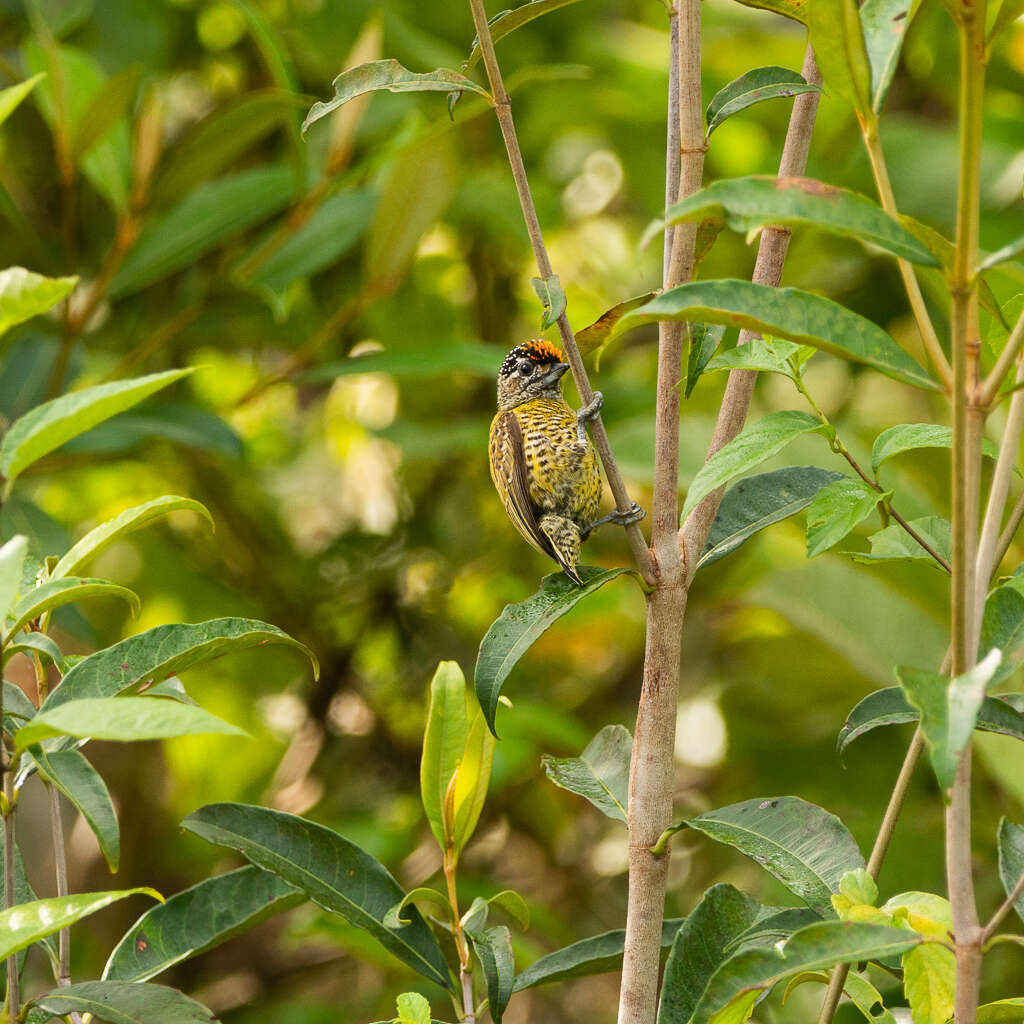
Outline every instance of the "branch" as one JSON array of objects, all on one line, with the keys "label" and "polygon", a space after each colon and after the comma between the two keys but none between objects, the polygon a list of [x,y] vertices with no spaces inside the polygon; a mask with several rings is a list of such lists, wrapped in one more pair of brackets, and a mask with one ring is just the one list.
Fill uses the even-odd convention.
[{"label": "branch", "polygon": [[1024,493],[1022,493],[1011,512],[1008,521],[999,538],[993,558],[996,565],[1002,562],[1011,544],[1024,516]]},{"label": "branch", "polygon": [[[1024,311],[1022,311],[1011,332],[993,368],[983,383],[978,401],[983,408],[989,408],[996,397],[1000,387],[1013,361],[1019,354],[1024,343]],[[1021,378],[1018,372],[1017,383],[1021,383]]]},{"label": "branch", "polygon": [[997,910],[983,930],[980,941],[983,946],[991,939],[999,925],[1015,904],[1018,899],[1024,894],[1024,873],[1023,871],[1017,882],[1003,903]]},{"label": "branch", "polygon": [[[708,459],[741,432],[744,425],[756,378],[756,371],[734,370],[730,373],[707,455]],[[779,169],[779,177],[799,176],[804,173],[820,94],[812,91],[795,98]],[[755,268],[751,279],[757,283],[777,287],[780,283],[790,237],[788,229],[766,228],[761,234]],[[695,570],[696,557],[703,548],[724,492],[724,488],[710,494],[693,509],[680,530],[691,576]],[[803,78],[810,84],[821,85],[821,77],[811,49],[808,44],[802,69]],[[742,330],[737,344],[744,344],[758,336],[757,332]]]},{"label": "branch", "polygon": [[[495,111],[505,144],[529,237],[540,276],[545,279],[552,276],[552,268],[531,194],[511,112],[511,105],[497,61],[483,0],[468,0],[493,98]],[[600,456],[608,482],[618,509],[624,512],[629,510],[632,504],[611,450],[610,443],[601,418],[597,416],[591,422],[591,431],[595,448]],[[558,319],[557,324],[564,351],[583,405],[593,402],[594,393],[565,312]],[[627,536],[637,565],[646,580],[652,584],[654,570],[644,536],[638,525],[634,523],[626,527]]]}]

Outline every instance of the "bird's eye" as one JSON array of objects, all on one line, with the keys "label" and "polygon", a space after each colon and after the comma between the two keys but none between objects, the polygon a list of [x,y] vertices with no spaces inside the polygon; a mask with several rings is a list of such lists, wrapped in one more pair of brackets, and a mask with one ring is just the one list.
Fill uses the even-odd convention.
[{"label": "bird's eye", "polygon": [[528,376],[532,373],[534,364],[530,360],[525,359],[520,360],[518,368],[519,372],[523,377]]}]

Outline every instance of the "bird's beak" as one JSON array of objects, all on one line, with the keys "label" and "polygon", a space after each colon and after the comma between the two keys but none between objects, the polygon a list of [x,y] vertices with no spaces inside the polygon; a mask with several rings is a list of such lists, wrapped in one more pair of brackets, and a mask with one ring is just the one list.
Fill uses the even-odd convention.
[{"label": "bird's beak", "polygon": [[568,363],[558,363],[549,370],[542,380],[545,386],[552,384],[557,383],[561,378],[569,369]]}]

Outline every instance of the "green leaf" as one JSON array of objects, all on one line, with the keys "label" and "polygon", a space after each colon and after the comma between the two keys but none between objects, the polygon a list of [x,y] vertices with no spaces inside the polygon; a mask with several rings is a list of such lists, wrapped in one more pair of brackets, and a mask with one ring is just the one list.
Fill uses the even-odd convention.
[{"label": "green leaf", "polygon": [[23,535],[16,535],[0,547],[0,622],[5,619],[22,587],[23,568],[28,547],[28,539]]},{"label": "green leaf", "polygon": [[6,332],[9,328],[50,310],[73,290],[79,280],[77,276],[50,278],[31,272],[20,266],[13,266],[0,271],[0,335]]},{"label": "green leaf", "polygon": [[866,0],[860,9],[860,17],[866,49],[871,67],[871,94],[872,108],[875,113],[880,113],[897,66],[906,30],[920,6],[921,0]]},{"label": "green leaf", "polygon": [[[20,849],[15,842],[14,857],[14,906],[34,903],[38,899],[27,879]],[[57,963],[58,952],[52,938],[46,936],[39,941],[53,965]],[[4,883],[5,873],[3,856],[5,845],[4,829],[0,829],[0,886]],[[23,967],[27,953],[25,947],[17,955],[19,973]],[[6,989],[5,978],[0,984],[0,993]],[[13,685],[4,681],[5,689]]]},{"label": "green leaf", "polygon": [[488,725],[495,736],[495,716],[502,685],[520,658],[546,629],[584,598],[611,580],[633,571],[627,568],[605,569],[578,565],[577,571],[584,584],[579,587],[561,572],[545,576],[538,592],[520,603],[507,605],[489,628],[480,645],[475,671],[475,690]]},{"label": "green leaf", "polygon": [[0,913],[0,959],[4,959],[40,940],[115,902],[136,894],[144,894],[159,900],[163,899],[159,893],[147,886],[126,890],[85,893],[39,900],[17,905]]},{"label": "green leaf", "polygon": [[411,917],[403,916],[402,911],[407,907],[418,902],[431,903],[442,908],[446,913],[446,917],[450,919],[452,915],[451,907],[448,897],[437,890],[427,887],[418,887],[405,894],[400,902],[388,910],[384,917],[383,922],[386,927],[394,929],[399,928],[411,921]]},{"label": "green leaf", "polygon": [[953,951],[937,944],[932,943],[916,947],[904,953],[902,960],[904,990],[915,1022],[919,1024],[946,1024],[953,1016],[956,969],[955,956]]},{"label": "green leaf", "polygon": [[522,930],[527,930],[530,925],[530,915],[528,906],[522,896],[513,890],[504,890],[486,900],[486,904],[500,907]]},{"label": "green leaf", "polygon": [[809,225],[882,248],[898,257],[927,265],[938,266],[939,260],[896,220],[865,196],[808,178],[753,175],[744,177],[719,180],[687,197],[669,208],[666,218],[669,224],[697,221],[707,216],[722,215],[732,230],[751,233],[770,225]]},{"label": "green leaf", "polygon": [[560,787],[583,797],[610,818],[627,822],[628,791],[632,738],[628,730],[620,725],[608,725],[598,732],[578,758],[555,758],[550,755],[543,755],[542,763],[549,779]]},{"label": "green leaf", "polygon": [[718,883],[707,890],[699,903],[678,931],[665,967],[657,1024],[672,1024],[689,1021],[714,972],[729,958],[726,948],[757,921],[763,909],[757,901],[728,884]]},{"label": "green leaf", "polygon": [[175,989],[159,985],[117,981],[88,981],[57,988],[32,1000],[31,1004],[56,1015],[92,1013],[94,1019],[105,1021],[109,1024],[216,1024],[217,1019],[210,1010]]},{"label": "green leaf", "polygon": [[766,10],[776,13],[802,24],[806,24],[808,0],[738,0],[742,4],[750,8]]},{"label": "green leaf", "polygon": [[[906,532],[902,525],[895,523],[868,537],[872,552],[848,552],[855,561],[866,563],[902,559],[926,559],[937,568],[941,568],[925,548]],[[950,522],[941,516],[927,516],[908,521],[908,525],[931,546],[934,551],[945,559],[947,563],[951,560]]]},{"label": "green leaf", "polygon": [[722,341],[726,327],[719,325],[691,324],[689,328],[689,343],[684,397],[689,399],[700,377],[705,371]]},{"label": "green leaf", "polygon": [[[998,864],[1000,877],[1008,897],[1024,873],[1024,827],[1003,818],[1000,822],[998,837]],[[1024,893],[1017,897],[1014,908],[1018,916],[1024,921]]]},{"label": "green leaf", "polygon": [[495,742],[476,697],[471,691],[466,691],[465,698],[467,706],[468,731],[460,763],[456,770],[452,793],[453,819],[451,841],[453,853],[457,857],[472,835],[481,814],[489,785]]},{"label": "green leaf", "polygon": [[43,779],[55,786],[79,811],[97,839],[100,849],[111,871],[116,873],[119,864],[120,840],[118,823],[113,803],[103,778],[78,750],[57,751],[49,752],[38,746],[27,751],[38,767]]},{"label": "green leaf", "polygon": [[140,600],[134,592],[105,580],[89,578],[66,577],[58,580],[49,580],[30,590],[16,603],[9,613],[13,623],[5,633],[5,642],[13,637],[30,622],[47,612],[69,603],[101,597],[117,597],[128,603],[134,615],[140,609]]},{"label": "green leaf", "polygon": [[998,8],[998,12],[987,35],[987,42],[990,43],[1010,25],[1014,23],[1024,12],[1024,0],[1004,0]]},{"label": "green leaf", "polygon": [[545,330],[554,325],[564,312],[566,307],[566,297],[560,283],[558,276],[554,274],[547,278],[531,277],[531,282],[536,293],[541,302],[543,309],[541,329]]},{"label": "green leaf", "polygon": [[895,1016],[885,1007],[882,995],[868,980],[861,975],[852,971],[848,974],[844,987],[844,992],[856,1006],[869,1024],[897,1024]]},{"label": "green leaf", "polygon": [[[909,703],[901,687],[890,687],[873,692],[859,702],[850,712],[838,735],[837,748],[841,755],[851,742],[865,733],[881,726],[917,722],[921,716],[919,710]],[[1016,693],[985,697],[978,712],[976,728],[983,731],[1003,734],[1024,740],[1024,694]]]},{"label": "green leaf", "polygon": [[271,916],[292,908],[305,900],[304,896],[277,876],[252,865],[209,878],[186,890],[170,897],[141,916],[112,951],[103,972],[104,979],[124,981],[145,981],[178,963],[213,948]]},{"label": "green leaf", "polygon": [[72,700],[96,697],[112,697],[127,689],[159,681],[197,665],[229,653],[267,644],[281,644],[296,648],[310,659],[318,676],[318,664],[311,650],[274,626],[257,620],[234,618],[222,618],[196,624],[173,624],[160,626],[136,635],[86,657],[71,668],[60,685],[50,693],[42,707],[48,710]]},{"label": "green leaf", "polygon": [[723,280],[690,282],[672,289],[622,318],[612,335],[643,324],[669,320],[708,322],[740,327],[803,344],[855,361],[864,363],[897,380],[930,390],[939,390],[939,385],[877,325],[828,299],[794,288],[775,288],[741,280]]},{"label": "green leaf", "polygon": [[864,861],[853,838],[839,819],[821,808],[795,797],[780,797],[744,801],[685,820],[686,824],[715,840],[734,847],[757,862],[815,911],[826,917],[834,917],[830,896],[838,890],[845,872],[864,866]]},{"label": "green leaf", "polygon": [[727,943],[725,950],[729,954],[752,947],[773,947],[786,940],[797,931],[806,926],[821,920],[821,916],[809,908],[777,908],[765,907],[761,917]]},{"label": "green leaf", "polygon": [[880,494],[858,478],[842,477],[821,490],[810,505],[807,516],[807,557],[812,558],[832,547],[848,535],[855,527],[875,510],[880,502],[891,496],[891,491]]},{"label": "green leaf", "polygon": [[[490,19],[489,24],[492,41],[496,43],[520,27],[550,12],[569,5],[578,0],[530,0],[513,9],[504,11]],[[464,74],[472,69],[479,61],[482,55],[478,39],[474,38],[470,55],[460,68]]]},{"label": "green leaf", "polygon": [[757,532],[801,511],[834,481],[844,479],[841,474],[817,467],[803,466],[785,468],[749,477],[738,482],[724,495],[696,568],[710,564],[734,550]]},{"label": "green leaf", "polygon": [[31,720],[36,712],[35,706],[20,687],[4,679],[2,684],[3,690],[3,729],[12,734],[25,723]]},{"label": "green leaf", "polygon": [[457,662],[441,661],[430,683],[430,700],[420,766],[421,800],[433,833],[442,850],[447,848],[450,836],[450,822],[446,822],[445,805],[449,786],[463,756],[468,732],[465,679]]},{"label": "green leaf", "polygon": [[447,989],[453,988],[444,956],[431,931],[414,907],[407,910],[412,922],[391,930],[382,923],[386,912],[403,898],[403,891],[384,866],[354,844],[325,827],[283,812],[239,804],[209,804],[185,818],[182,826],[210,842],[236,849],[257,865],[276,874],[305,893],[323,909],[343,915],[350,923],[367,930],[399,960]]},{"label": "green leaf", "polygon": [[122,696],[73,700],[52,708],[40,710],[29,724],[21,728],[14,736],[16,748],[23,749],[51,737],[60,735],[125,742],[212,733],[246,736],[244,731],[214,716],[197,706],[163,698]]},{"label": "green leaf", "polygon": [[63,674],[66,669],[63,655],[56,643],[47,635],[33,632],[21,635],[13,642],[5,646],[3,650],[3,660],[5,664],[14,653],[22,653],[30,655],[37,654],[51,663]]},{"label": "green leaf", "polygon": [[70,142],[70,157],[76,165],[121,122],[134,99],[142,73],[141,65],[131,65],[105,81],[102,86],[91,99],[74,126]]},{"label": "green leaf", "polygon": [[122,537],[146,525],[158,517],[182,510],[192,511],[204,518],[213,526],[213,519],[206,507],[197,501],[179,496],[166,495],[127,509],[114,518],[91,530],[64,555],[50,573],[50,579],[65,577],[77,573],[83,565]]},{"label": "green leaf", "polygon": [[767,66],[747,72],[731,82],[714,95],[707,108],[706,117],[708,137],[731,116],[757,103],[771,99],[792,97],[803,93],[820,91],[819,87],[810,84],[797,72],[777,66]]},{"label": "green leaf", "polygon": [[861,116],[870,116],[872,111],[872,73],[856,0],[815,0],[806,7],[809,38],[825,84],[828,88],[851,104]]},{"label": "green leaf", "polygon": [[415,992],[401,993],[396,1000],[399,1024],[431,1024],[432,1019],[429,1002],[420,994]]},{"label": "green leaf", "polygon": [[979,273],[999,264],[1011,260],[1024,253],[1024,234],[994,252],[981,261],[978,267]]},{"label": "green leaf", "polygon": [[26,80],[6,88],[0,91],[0,125],[4,122],[30,93],[35,86],[46,75],[41,73],[33,76]]},{"label": "green leaf", "polygon": [[252,284],[277,295],[283,295],[288,285],[296,279],[310,276],[333,264],[352,248],[363,235],[371,222],[376,200],[374,193],[365,189],[348,189],[329,198],[314,211],[308,220],[285,240],[248,278]]},{"label": "green leaf", "polygon": [[99,423],[134,405],[192,372],[191,368],[157,373],[137,378],[92,386],[62,396],[37,406],[13,423],[0,442],[0,471],[7,479],[7,488],[24,469],[55,449]]},{"label": "green leaf", "polygon": [[312,124],[331,113],[350,100],[372,91],[385,90],[394,93],[432,91],[440,92],[471,91],[490,100],[490,94],[470,79],[448,69],[440,68],[426,74],[418,74],[411,72],[394,59],[385,59],[362,64],[339,75],[333,80],[334,96],[330,101],[315,103],[309,111],[302,125],[303,136]]},{"label": "green leaf", "polygon": [[984,1004],[978,1007],[977,1016],[977,1024],[1020,1024],[1024,1019],[1024,997],[1014,997]]},{"label": "green leaf", "polygon": [[[753,949],[733,956],[714,973],[689,1024],[708,1024],[712,1021],[745,1020],[739,1013],[743,1007],[752,1007],[758,995],[778,983],[805,971],[831,967],[839,963],[855,963],[865,960],[875,960],[905,951],[922,943],[922,938],[913,932],[879,925],[834,921],[822,921],[796,931],[780,950],[773,947]],[[716,1016],[727,1007],[738,1012],[736,1016]]]},{"label": "green leaf", "polygon": [[509,929],[503,925],[486,929],[481,933],[469,933],[474,949],[483,971],[487,986],[488,996],[488,1008],[494,1024],[501,1024],[504,1011],[512,995],[515,978],[512,947]]},{"label": "green leaf", "polygon": [[[887,429],[876,437],[872,450],[872,469],[876,477],[882,464],[889,459],[904,452],[924,448],[952,448],[952,429],[947,426],[929,423],[901,424]],[[998,458],[998,447],[990,440],[984,439],[982,443],[982,454],[992,458]]]},{"label": "green leaf", "polygon": [[294,178],[288,167],[268,166],[238,172],[201,185],[188,193],[177,206],[145,227],[112,282],[109,293],[113,297],[120,297],[142,289],[197,261],[229,239],[267,219],[288,205],[294,193]]},{"label": "green leaf", "polygon": [[[657,293],[652,291],[620,302],[604,313],[593,323],[576,333],[577,346],[581,355],[587,355],[602,348],[610,339],[613,329],[620,319],[628,312],[641,306],[652,299]],[[532,279],[537,281],[542,279]]]},{"label": "green leaf", "polygon": [[959,758],[971,738],[987,687],[1002,658],[998,650],[993,650],[970,671],[950,680],[936,673],[903,666],[897,667],[896,674],[909,702],[921,712],[921,728],[939,784],[945,795],[952,786]]},{"label": "green leaf", "polygon": [[[538,959],[516,977],[514,991],[521,991],[535,986],[603,973],[610,973],[621,969],[625,937],[625,929],[617,929],[579,941]],[[663,955],[668,951],[685,918],[665,919],[662,924],[661,947]]]},{"label": "green leaf", "polygon": [[992,682],[997,683],[1011,676],[1024,658],[1024,597],[1015,585],[1016,579],[993,590],[986,599],[983,616],[979,649],[987,651],[994,647],[1002,650],[1003,658]]},{"label": "green leaf", "polygon": [[772,413],[754,424],[746,426],[736,437],[708,459],[692,480],[680,518],[681,524],[694,507],[707,496],[732,479],[751,470],[778,453],[796,438],[808,433],[824,433],[827,428],[812,414],[790,410]]},{"label": "green leaf", "polygon": [[708,372],[738,369],[778,373],[794,381],[795,376],[791,359],[800,352],[801,347],[793,343],[776,339],[753,338],[742,345],[737,345],[721,353],[709,362],[707,368]]},{"label": "green leaf", "polygon": [[292,113],[304,105],[304,97],[278,89],[263,89],[246,93],[229,104],[216,109],[187,130],[175,143],[166,155],[153,188],[153,194],[163,203],[178,201],[199,185],[215,177],[235,162],[236,158],[277,128],[289,123]]}]

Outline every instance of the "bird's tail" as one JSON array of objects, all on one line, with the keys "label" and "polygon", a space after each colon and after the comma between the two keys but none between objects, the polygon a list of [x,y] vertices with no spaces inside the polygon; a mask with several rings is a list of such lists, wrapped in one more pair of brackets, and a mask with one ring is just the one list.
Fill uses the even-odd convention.
[{"label": "bird's tail", "polygon": [[541,518],[538,525],[550,542],[553,556],[565,573],[576,584],[582,586],[583,582],[576,570],[582,540],[581,531],[575,522],[568,518],[549,513]]}]

